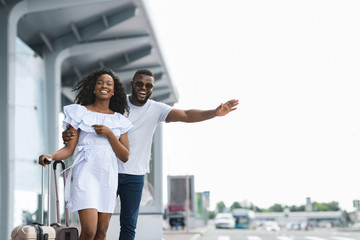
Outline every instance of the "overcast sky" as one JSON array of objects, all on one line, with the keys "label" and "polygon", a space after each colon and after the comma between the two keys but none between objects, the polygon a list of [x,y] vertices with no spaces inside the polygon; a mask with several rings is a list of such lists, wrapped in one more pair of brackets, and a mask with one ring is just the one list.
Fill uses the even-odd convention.
[{"label": "overcast sky", "polygon": [[234,201],[248,201],[262,208],[266,208],[276,203],[291,205],[304,205],[307,197],[316,202],[338,201],[342,209],[353,210],[352,200],[360,198],[360,54],[360,1],[356,0],[246,0],[148,0],[154,27],[173,82],[179,93],[179,101],[174,107],[184,109],[192,108],[207,109],[215,108],[221,103],[233,98],[240,99],[238,110],[226,116],[201,123],[191,124],[174,123],[164,124],[164,175],[177,175],[189,174],[195,176],[195,191],[210,191],[211,209],[221,200],[229,207]]}]

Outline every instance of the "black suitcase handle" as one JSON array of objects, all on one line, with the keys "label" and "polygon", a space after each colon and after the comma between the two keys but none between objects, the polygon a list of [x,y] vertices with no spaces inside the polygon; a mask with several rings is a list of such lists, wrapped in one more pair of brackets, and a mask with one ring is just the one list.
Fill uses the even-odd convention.
[{"label": "black suitcase handle", "polygon": [[53,170],[56,170],[57,164],[61,164],[62,166],[62,170],[65,170],[65,162],[61,160],[56,160],[58,161],[54,161],[53,166]]}]

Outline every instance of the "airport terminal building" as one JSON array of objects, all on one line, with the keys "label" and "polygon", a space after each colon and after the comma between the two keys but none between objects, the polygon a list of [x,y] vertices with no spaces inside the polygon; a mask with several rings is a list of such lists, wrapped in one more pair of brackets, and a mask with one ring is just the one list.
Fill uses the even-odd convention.
[{"label": "airport terminal building", "polygon": [[314,211],[304,212],[289,212],[269,212],[255,213],[255,219],[260,223],[268,221],[272,221],[276,222],[281,226],[290,228],[291,227],[297,230],[306,230],[304,229],[306,226],[321,227],[341,227],[347,224],[347,220],[345,215],[343,211],[328,211],[318,212]]},{"label": "airport terminal building", "polygon": [[[40,154],[56,151],[62,142],[60,138],[60,123],[62,119],[62,106],[73,103],[75,95],[72,89],[75,83],[95,69],[102,67],[107,67],[113,70],[125,84],[127,92],[130,93],[130,82],[136,70],[145,68],[155,72],[155,88],[152,95],[153,99],[171,105],[175,103],[178,97],[160,50],[152,24],[148,4],[146,0],[22,0],[0,0],[0,52],[1,92],[0,119],[1,137],[0,152],[0,176],[1,188],[0,207],[1,211],[0,226],[0,239],[9,239],[11,230],[17,225],[40,220],[41,166],[37,164],[37,159]],[[162,231],[162,129],[160,124],[154,135],[151,164],[151,174],[147,175],[138,223],[137,239],[161,239]],[[119,230],[119,203],[111,220],[108,239],[117,239]],[[50,206],[50,222],[56,222],[54,187],[50,195],[52,199]],[[77,216],[72,216],[72,224],[78,224]],[[70,158],[66,164],[72,163]]]}]

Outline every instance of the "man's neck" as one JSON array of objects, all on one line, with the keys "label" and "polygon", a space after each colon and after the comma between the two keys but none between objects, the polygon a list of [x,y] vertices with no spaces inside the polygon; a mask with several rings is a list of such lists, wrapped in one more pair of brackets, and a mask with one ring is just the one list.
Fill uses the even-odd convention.
[{"label": "man's neck", "polygon": [[136,106],[139,106],[140,107],[145,105],[145,103],[140,103],[134,99],[132,95],[130,95],[129,98],[130,103]]}]

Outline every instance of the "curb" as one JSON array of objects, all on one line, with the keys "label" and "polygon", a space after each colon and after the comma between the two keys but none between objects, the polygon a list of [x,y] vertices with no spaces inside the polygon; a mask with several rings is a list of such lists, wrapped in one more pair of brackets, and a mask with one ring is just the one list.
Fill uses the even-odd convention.
[{"label": "curb", "polygon": [[197,240],[199,239],[209,231],[210,231],[211,227],[209,226],[207,226],[207,227],[200,231],[200,233],[198,233],[191,238],[190,240]]}]

